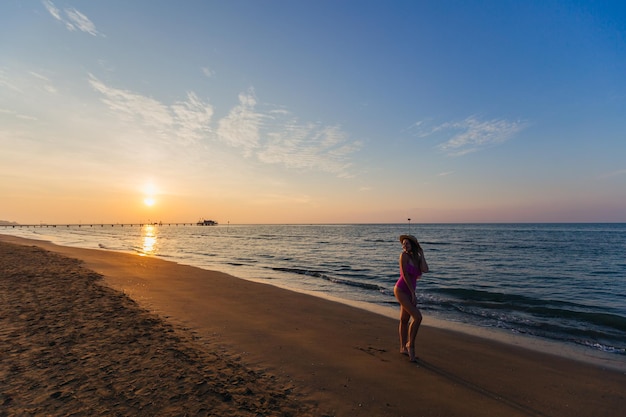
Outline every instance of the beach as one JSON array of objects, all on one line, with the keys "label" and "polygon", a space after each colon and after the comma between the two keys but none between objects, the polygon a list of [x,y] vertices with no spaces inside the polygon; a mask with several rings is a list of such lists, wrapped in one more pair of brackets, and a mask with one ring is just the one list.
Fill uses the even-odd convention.
[{"label": "beach", "polygon": [[45,242],[0,235],[0,286],[1,308],[0,415],[99,415],[332,416],[619,416],[626,407],[626,376],[624,372],[432,326],[422,326],[418,338],[416,365],[399,353],[396,320],[347,305],[156,258],[116,252],[58,246]]}]

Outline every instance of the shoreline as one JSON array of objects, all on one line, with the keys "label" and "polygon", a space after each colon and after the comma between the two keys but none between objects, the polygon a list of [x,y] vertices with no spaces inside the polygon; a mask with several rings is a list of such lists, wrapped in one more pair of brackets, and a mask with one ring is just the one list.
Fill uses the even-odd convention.
[{"label": "shoreline", "polygon": [[[593,365],[600,366],[626,373],[626,359],[619,355],[600,351],[569,343],[561,342],[533,336],[508,332],[502,329],[485,327],[442,319],[430,316],[424,315],[422,325],[456,332],[534,351],[575,360]],[[351,306],[392,319],[397,321],[399,311],[394,307],[386,307],[365,302],[344,299],[312,291],[299,291],[289,288],[284,288],[290,291],[298,292],[331,301]],[[263,283],[265,281],[257,281]]]},{"label": "shoreline", "polygon": [[[510,332],[503,329],[488,327],[483,327],[471,324],[443,319],[431,316],[424,315],[423,325],[454,331],[536,351],[572,359],[591,364],[605,367],[626,373],[626,359],[622,356],[587,347],[561,341],[552,340],[529,335]],[[251,277],[240,277],[231,272],[223,272],[239,279],[271,286],[289,291],[300,293],[354,307],[389,318],[397,320],[398,311],[396,307],[386,307],[382,305],[336,297],[324,292],[309,291],[286,285],[280,285],[275,282]],[[58,246],[106,251],[139,256],[147,256],[181,265],[195,267],[209,271],[215,271],[194,264],[180,263],[166,256],[160,256],[144,255],[138,252],[129,250],[125,251],[105,248],[85,248],[78,246],[66,246],[49,241],[10,235],[2,235],[0,230],[0,236],[10,236],[19,239],[32,240],[36,242],[45,242]]]},{"label": "shoreline", "polygon": [[[506,273],[501,280],[497,275],[497,263],[500,258],[507,259],[517,254],[503,253],[493,258],[494,268],[486,267],[494,272],[479,292],[448,272],[460,267],[453,262],[438,271],[438,275],[428,276],[422,291],[426,324],[432,319],[435,326],[500,340],[511,338],[511,343],[546,352],[556,351],[559,355],[564,350],[584,361],[595,361],[619,368],[626,365],[626,359],[616,323],[623,317],[618,307],[613,318],[611,309],[606,307],[601,295],[587,299],[578,288],[586,288],[588,281],[578,284],[560,282],[560,277],[568,271],[564,266],[543,265],[535,273],[541,276],[544,267],[547,275],[555,279],[546,281],[563,285],[564,294],[559,287],[554,287],[555,297],[550,289],[529,294],[508,280]],[[210,270],[220,271],[249,281],[262,283],[351,305],[366,301],[372,304],[358,304],[366,310],[380,312],[395,319],[397,314],[394,310],[397,303],[393,296],[393,278],[382,278],[392,270],[386,248],[382,253],[374,247],[369,247],[377,257],[367,273],[352,283],[350,274],[317,264],[314,258],[293,262],[301,256],[281,259],[282,240],[265,247],[252,243],[252,251],[244,255],[233,252],[230,246],[241,237],[227,235],[226,242],[220,243],[222,239],[209,238],[207,243],[216,247],[207,257],[202,248],[168,239],[180,237],[178,233],[164,230],[162,244],[147,252],[143,242],[145,238],[133,233],[111,234],[70,233],[16,234],[22,237],[49,241],[66,246],[98,249],[157,257],[161,259]],[[379,288],[358,288],[363,281],[369,285],[371,280]],[[619,299],[614,295],[606,298],[607,303],[619,303]],[[605,294],[619,294],[619,287],[606,283],[616,289]],[[460,276],[471,280],[473,276],[461,271]],[[334,259],[335,249],[327,254]],[[448,287],[447,279],[452,279],[452,287]],[[309,274],[309,269],[314,277],[301,277]],[[255,229],[260,237],[264,231]],[[328,280],[334,284],[329,285],[323,281]]]},{"label": "shoreline", "polygon": [[206,348],[237,355],[247,367],[273,375],[279,381],[293,384],[305,404],[314,404],[328,416],[396,416],[413,414],[418,404],[421,415],[477,416],[488,415],[528,416],[533,415],[569,416],[576,409],[579,415],[611,416],[626,406],[626,373],[455,331],[424,325],[418,336],[420,362],[415,366],[397,352],[397,320],[351,306],[215,272],[158,259],[107,251],[59,246],[47,242],[0,235],[0,241],[26,246],[34,246],[82,261],[85,267],[102,275],[107,286],[126,295],[167,322],[187,330]]}]

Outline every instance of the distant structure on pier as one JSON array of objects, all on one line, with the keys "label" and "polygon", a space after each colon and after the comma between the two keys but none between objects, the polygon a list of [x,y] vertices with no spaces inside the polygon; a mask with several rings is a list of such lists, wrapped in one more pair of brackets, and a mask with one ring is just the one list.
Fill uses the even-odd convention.
[{"label": "distant structure on pier", "polygon": [[213,226],[218,224],[218,222],[213,220],[209,220],[201,219],[196,223],[199,226]]}]

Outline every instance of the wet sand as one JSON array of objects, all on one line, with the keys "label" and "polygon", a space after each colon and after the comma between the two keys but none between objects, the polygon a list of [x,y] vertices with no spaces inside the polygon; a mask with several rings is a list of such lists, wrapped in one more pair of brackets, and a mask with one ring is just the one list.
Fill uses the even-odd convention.
[{"label": "wet sand", "polygon": [[398,353],[397,321],[350,306],[244,280],[220,273],[137,255],[65,247],[0,234],[0,416],[27,415],[113,415],[318,416],[619,416],[626,408],[626,373],[440,328],[423,326],[418,336],[417,365]]}]

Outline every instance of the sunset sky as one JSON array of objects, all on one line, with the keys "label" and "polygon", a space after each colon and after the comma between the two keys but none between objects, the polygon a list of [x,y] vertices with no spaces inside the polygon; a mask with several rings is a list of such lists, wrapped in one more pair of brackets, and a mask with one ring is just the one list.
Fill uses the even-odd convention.
[{"label": "sunset sky", "polygon": [[626,222],[626,1],[486,1],[250,0],[246,1],[4,0],[0,6],[0,220],[23,223],[162,222],[194,222],[203,217],[225,223],[362,223],[447,222]]}]

